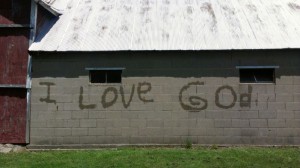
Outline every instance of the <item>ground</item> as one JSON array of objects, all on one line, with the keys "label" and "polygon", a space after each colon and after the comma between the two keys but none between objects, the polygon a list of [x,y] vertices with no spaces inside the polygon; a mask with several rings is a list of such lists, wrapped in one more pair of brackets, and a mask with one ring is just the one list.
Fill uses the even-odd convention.
[{"label": "ground", "polygon": [[144,167],[195,167],[241,167],[245,168],[249,167],[253,167],[257,168],[262,167],[264,168],[269,167],[271,168],[276,167],[288,167],[295,168],[300,167],[300,148],[268,148],[246,147],[235,147],[227,148],[209,147],[205,148],[201,147],[192,149],[182,148],[121,148],[92,150],[74,150],[64,151],[60,150],[52,151],[34,151],[19,153],[0,154],[0,167],[42,167],[44,168],[51,167],[114,167],[118,168],[123,167],[139,167],[137,168]]}]

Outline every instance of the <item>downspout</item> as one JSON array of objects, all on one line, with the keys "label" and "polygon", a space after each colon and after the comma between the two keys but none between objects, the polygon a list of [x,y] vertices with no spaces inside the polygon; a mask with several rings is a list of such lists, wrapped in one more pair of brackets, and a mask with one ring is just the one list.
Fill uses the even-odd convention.
[{"label": "downspout", "polygon": [[[28,57],[27,74],[26,86],[27,92],[27,100],[26,119],[26,144],[29,144],[30,142],[30,130],[31,112],[31,86],[32,76],[31,72],[32,64],[32,56],[29,54],[28,53]],[[30,23],[30,27],[31,27],[30,31],[29,46],[34,42],[36,32],[36,28],[37,10],[37,5],[34,0],[31,0],[31,6]]]}]

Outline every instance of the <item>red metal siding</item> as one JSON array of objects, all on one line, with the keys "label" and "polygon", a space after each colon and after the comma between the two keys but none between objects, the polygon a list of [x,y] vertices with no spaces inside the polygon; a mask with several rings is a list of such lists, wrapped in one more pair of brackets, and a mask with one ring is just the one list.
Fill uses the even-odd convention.
[{"label": "red metal siding", "polygon": [[26,89],[7,89],[1,88],[0,91],[0,143],[27,143],[25,142],[26,130],[26,103],[27,105],[26,98]]},{"label": "red metal siding", "polygon": [[[27,88],[10,88],[6,85],[26,85],[29,41],[30,33],[30,28],[27,26],[30,25],[31,0],[1,0],[0,11],[0,61],[0,113],[0,143],[26,143],[26,120],[27,102],[26,98],[27,92]],[[15,27],[9,24],[21,25],[26,27]],[[9,25],[12,27],[5,27]]]},{"label": "red metal siding", "polygon": [[29,44],[28,38],[30,33],[29,30],[23,29],[0,29],[0,58],[1,62],[0,67],[0,84],[20,84],[25,85],[26,83],[27,70],[28,56],[28,52],[27,52]]}]

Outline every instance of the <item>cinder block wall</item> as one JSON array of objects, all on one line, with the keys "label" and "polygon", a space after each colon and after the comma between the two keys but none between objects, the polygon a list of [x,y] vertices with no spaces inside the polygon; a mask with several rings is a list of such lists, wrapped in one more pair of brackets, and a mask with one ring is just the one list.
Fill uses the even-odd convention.
[{"label": "cinder block wall", "polygon": [[[33,76],[32,83],[30,143],[34,145],[94,144],[183,144],[188,140],[198,144],[243,144],[266,145],[300,145],[300,50],[282,50],[248,51],[218,51],[184,52],[169,51],[163,52],[140,52],[56,53],[45,53],[33,54]],[[239,65],[277,65],[281,67],[276,70],[276,84],[239,84],[239,72],[235,67]],[[84,69],[88,67],[124,67],[122,84],[89,84],[89,72]]]}]

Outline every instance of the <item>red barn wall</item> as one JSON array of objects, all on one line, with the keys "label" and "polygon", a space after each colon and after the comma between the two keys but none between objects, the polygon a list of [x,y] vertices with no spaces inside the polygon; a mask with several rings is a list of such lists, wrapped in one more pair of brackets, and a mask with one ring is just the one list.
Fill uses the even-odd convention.
[{"label": "red barn wall", "polygon": [[27,91],[26,86],[28,55],[29,40],[30,34],[30,24],[31,0],[2,0],[0,8],[0,61],[1,59],[0,68],[0,143],[26,143],[26,114],[27,102],[26,97]]}]

